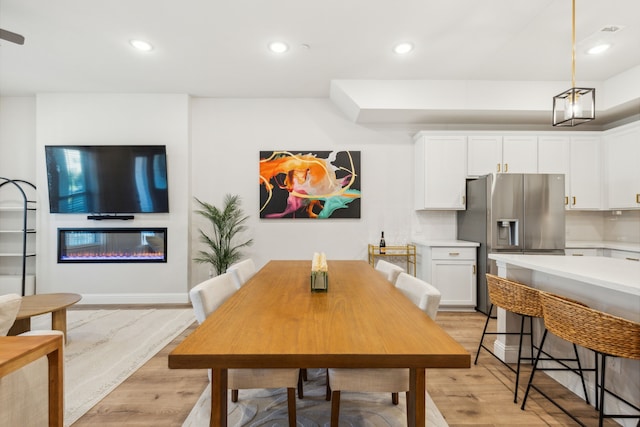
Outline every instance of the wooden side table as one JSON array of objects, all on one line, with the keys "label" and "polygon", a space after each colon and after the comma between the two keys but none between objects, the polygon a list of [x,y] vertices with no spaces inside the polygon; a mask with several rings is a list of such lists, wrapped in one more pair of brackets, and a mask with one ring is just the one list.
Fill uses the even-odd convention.
[{"label": "wooden side table", "polygon": [[47,355],[48,361],[49,401],[49,426],[63,426],[64,413],[63,364],[63,341],[61,335],[40,335],[36,336],[24,336],[16,337],[12,336],[0,337],[0,377],[4,376],[19,369],[43,356]]},{"label": "wooden side table", "polygon": [[368,260],[369,264],[375,267],[376,258],[382,258],[391,257],[396,258],[400,257],[406,259],[407,272],[416,276],[416,246],[411,244],[394,246],[385,246],[386,251],[381,255],[379,246],[368,244]]},{"label": "wooden side table", "polygon": [[67,342],[67,323],[66,308],[80,301],[81,295],[73,293],[52,293],[50,294],[40,294],[27,296],[23,297],[20,309],[16,317],[14,324],[7,335],[17,335],[31,330],[31,317],[47,313],[51,313],[52,317],[52,329],[62,331]]}]

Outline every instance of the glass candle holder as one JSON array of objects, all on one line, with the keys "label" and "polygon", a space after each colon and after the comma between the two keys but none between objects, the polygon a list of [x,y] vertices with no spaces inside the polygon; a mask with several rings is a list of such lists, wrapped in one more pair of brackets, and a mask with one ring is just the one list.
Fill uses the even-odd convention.
[{"label": "glass candle holder", "polygon": [[311,272],[310,281],[311,288],[311,292],[328,292],[328,273],[324,271],[315,271]]}]

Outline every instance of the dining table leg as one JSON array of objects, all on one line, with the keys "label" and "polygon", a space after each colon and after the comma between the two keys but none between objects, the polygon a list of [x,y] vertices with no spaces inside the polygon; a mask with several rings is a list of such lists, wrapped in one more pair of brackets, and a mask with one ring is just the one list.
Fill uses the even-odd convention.
[{"label": "dining table leg", "polygon": [[68,341],[67,336],[67,311],[66,307],[58,310],[51,311],[52,327],[53,330],[57,330],[63,332],[64,336],[65,343],[69,342]]},{"label": "dining table leg", "polygon": [[211,395],[211,410],[210,427],[227,427],[227,397],[228,375],[227,369],[212,368]]},{"label": "dining table leg", "polygon": [[62,427],[64,419],[64,367],[62,351],[64,346],[62,342],[62,337],[60,337],[58,348],[47,355],[48,361],[49,395],[49,427]]},{"label": "dining table leg", "polygon": [[410,389],[408,395],[407,407],[408,415],[408,423],[409,427],[421,427],[425,426],[426,420],[426,400],[425,395],[426,391],[425,368],[410,368]]}]

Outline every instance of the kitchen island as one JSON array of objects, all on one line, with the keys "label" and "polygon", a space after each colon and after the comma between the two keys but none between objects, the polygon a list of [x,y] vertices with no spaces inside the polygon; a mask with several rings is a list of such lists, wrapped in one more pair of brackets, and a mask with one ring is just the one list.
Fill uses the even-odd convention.
[{"label": "kitchen island", "polygon": [[[595,309],[640,323],[640,262],[603,257],[573,257],[546,255],[490,254],[489,258],[495,260],[498,267],[498,275],[543,290],[575,299]],[[633,402],[637,402],[640,391],[640,361],[634,360],[610,358],[607,370],[609,388]],[[498,337],[494,345],[496,353],[509,362],[515,361],[517,354],[517,338],[503,335]],[[577,394],[582,395],[578,377],[568,372],[548,372],[548,374]],[[545,342],[545,350],[549,350],[555,356],[570,355],[570,347],[562,340],[552,336]],[[519,331],[518,317],[499,309],[498,320],[500,330]],[[588,368],[592,367],[594,362],[593,352],[580,348],[580,356]],[[608,407],[620,412],[635,413],[610,397],[607,402]],[[592,399],[594,395],[594,380],[590,374],[587,386]],[[535,340],[539,341],[543,325],[541,320],[536,327]],[[636,426],[637,420],[625,420],[622,425]]]}]

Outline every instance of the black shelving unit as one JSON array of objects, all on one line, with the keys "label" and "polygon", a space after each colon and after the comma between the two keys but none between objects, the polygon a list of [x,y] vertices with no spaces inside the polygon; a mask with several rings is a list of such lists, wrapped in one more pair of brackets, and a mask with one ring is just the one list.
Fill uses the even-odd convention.
[{"label": "black shelving unit", "polygon": [[[33,242],[34,250],[30,252],[29,248],[28,235],[36,232],[35,228],[29,226],[29,213],[36,210],[36,201],[29,198],[28,194],[35,194],[35,185],[25,180],[0,177],[0,192],[9,188],[15,188],[22,199],[18,200],[15,206],[0,206],[0,214],[11,211],[21,213],[22,217],[20,223],[20,228],[4,230],[0,230],[0,239],[4,233],[21,233],[21,244],[18,252],[14,253],[0,254],[0,256],[13,257],[19,257],[21,264],[21,294],[25,297],[26,289],[27,265],[27,259],[35,256],[35,242]],[[32,221],[36,221],[33,217]]]}]

